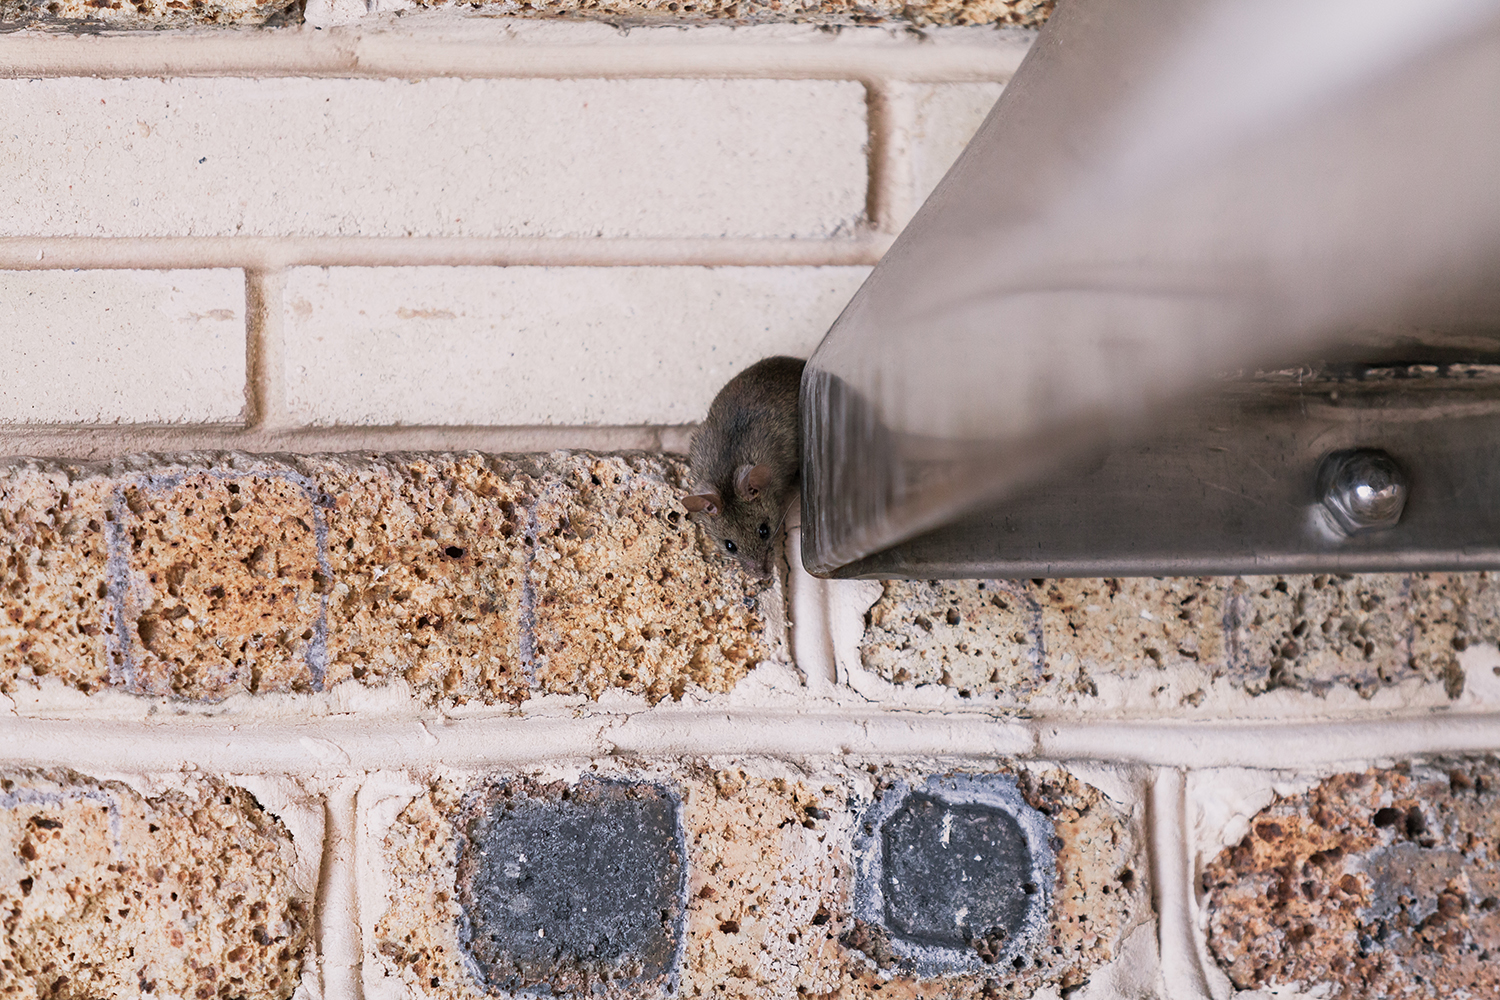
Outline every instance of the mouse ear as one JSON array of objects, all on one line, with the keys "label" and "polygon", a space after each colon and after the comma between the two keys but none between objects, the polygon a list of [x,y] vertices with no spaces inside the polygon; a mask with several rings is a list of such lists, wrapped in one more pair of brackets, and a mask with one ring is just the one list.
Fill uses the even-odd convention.
[{"label": "mouse ear", "polygon": [[739,467],[736,474],[736,492],[742,496],[753,499],[771,482],[772,472],[770,465],[760,464],[753,465],[747,464]]},{"label": "mouse ear", "polygon": [[717,492],[713,490],[708,490],[704,492],[682,497],[681,504],[690,512],[701,512],[711,515],[717,515],[722,511],[723,501]]}]

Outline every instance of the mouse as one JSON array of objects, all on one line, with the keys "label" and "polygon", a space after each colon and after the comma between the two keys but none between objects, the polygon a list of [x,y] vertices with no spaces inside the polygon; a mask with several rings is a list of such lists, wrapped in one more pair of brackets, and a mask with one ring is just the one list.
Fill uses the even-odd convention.
[{"label": "mouse", "polygon": [[682,499],[682,504],[715,542],[719,551],[738,560],[744,567],[762,577],[771,575],[774,554],[790,504],[800,488],[799,399],[804,360],[785,356],[764,357],[730,379],[717,394],[690,445],[690,467],[694,492]]}]

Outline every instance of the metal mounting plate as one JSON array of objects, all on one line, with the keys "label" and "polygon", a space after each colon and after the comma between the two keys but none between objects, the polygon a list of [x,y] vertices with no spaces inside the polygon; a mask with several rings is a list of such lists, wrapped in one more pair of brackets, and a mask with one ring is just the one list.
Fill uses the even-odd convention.
[{"label": "metal mounting plate", "polygon": [[[1224,382],[1214,397],[1185,406],[1154,434],[1134,444],[1111,447],[1088,465],[1032,486],[925,534],[837,569],[831,575],[842,578],[1036,577],[1354,572],[1500,568],[1500,366],[1463,364],[1293,369]],[[1352,536],[1344,535],[1320,502],[1318,472],[1327,455],[1356,447],[1381,449],[1393,457],[1411,482],[1405,509],[1395,527]]]}]

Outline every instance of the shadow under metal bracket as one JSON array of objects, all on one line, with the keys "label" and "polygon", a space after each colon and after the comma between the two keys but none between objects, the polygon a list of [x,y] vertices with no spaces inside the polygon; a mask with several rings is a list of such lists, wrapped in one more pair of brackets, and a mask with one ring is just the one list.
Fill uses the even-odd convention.
[{"label": "shadow under metal bracket", "polygon": [[1059,6],[975,138],[860,289],[807,364],[802,385],[803,562],[812,574],[845,577],[1017,577],[1500,568],[1500,366],[1500,197],[1500,7],[1491,0],[1430,0],[1418,18],[1403,0],[1072,0]]},{"label": "shadow under metal bracket", "polygon": [[1074,467],[914,538],[839,568],[830,575],[840,578],[1046,577],[1500,569],[1500,365],[1339,366],[1318,371],[1294,369],[1226,382],[1213,397],[1183,407],[1146,439],[1105,449],[1084,467]]}]

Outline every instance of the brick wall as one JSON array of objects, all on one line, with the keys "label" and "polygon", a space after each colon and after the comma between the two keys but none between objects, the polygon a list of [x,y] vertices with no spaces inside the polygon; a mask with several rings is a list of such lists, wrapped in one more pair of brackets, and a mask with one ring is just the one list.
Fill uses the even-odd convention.
[{"label": "brick wall", "polygon": [[[690,429],[727,376],[765,353],[807,353],[978,124],[1031,40],[1006,28],[790,24],[768,6],[761,26],[615,26],[310,3],[301,27],[85,34],[58,29],[76,14],[107,23],[288,19],[274,5],[59,8],[0,38],[0,358],[0,802],[0,995],[365,998],[599,993],[603,996],[1205,998],[1495,995],[1500,923],[1500,590],[1486,573],[1214,579],[832,583],[802,573],[794,544],[776,581],[756,581],[716,558],[679,506]],[[907,9],[913,22],[1032,16],[999,4]]]}]

